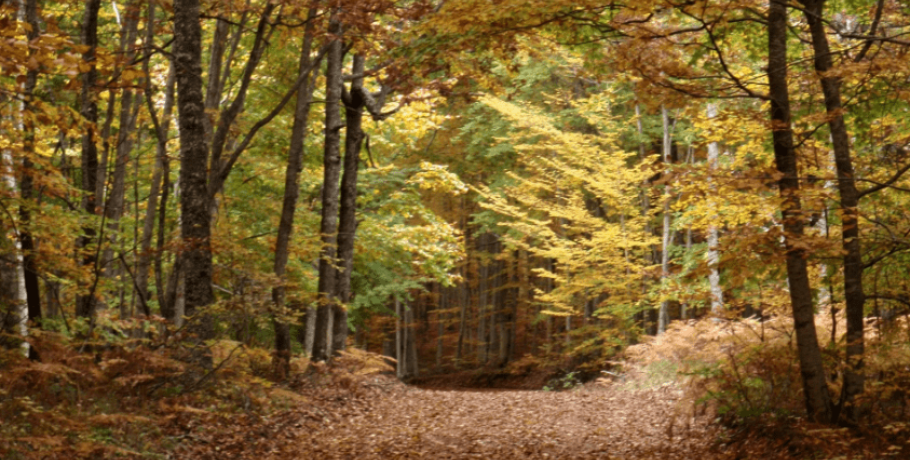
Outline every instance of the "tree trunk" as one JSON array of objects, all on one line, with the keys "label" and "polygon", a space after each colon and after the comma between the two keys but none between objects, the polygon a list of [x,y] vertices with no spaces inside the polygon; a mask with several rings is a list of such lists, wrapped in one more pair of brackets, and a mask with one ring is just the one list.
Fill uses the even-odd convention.
[{"label": "tree trunk", "polygon": [[[201,71],[201,33],[199,0],[182,0],[174,3],[174,63],[176,68],[177,98],[180,141],[180,175],[181,237],[185,246],[181,255],[183,279],[185,284],[185,315],[192,318],[199,309],[212,303],[214,299],[212,288],[213,269],[210,237],[211,211],[207,182],[208,150],[205,140],[205,118]],[[213,334],[212,318],[204,317],[192,329],[200,339],[210,338]]]},{"label": "tree trunk", "polygon": [[[12,349],[26,344],[22,339],[27,333],[27,325],[28,315],[25,290],[22,281],[22,274],[23,268],[20,241],[14,228],[7,233],[4,227],[4,232],[0,237],[0,313],[2,317],[0,323],[0,345],[8,349]],[[3,185],[8,194],[13,194],[18,187],[14,170],[14,162],[11,151],[4,149],[0,158],[0,174],[3,180]]]},{"label": "tree trunk", "polygon": [[[22,262],[22,272],[27,302],[28,320],[39,326],[42,315],[38,273],[35,259],[36,245],[30,231],[31,213],[30,207],[34,197],[34,182],[33,175],[37,172],[34,168],[31,157],[35,154],[35,129],[33,118],[26,116],[22,116],[22,123],[24,134],[22,170],[20,179],[19,234]],[[31,27],[26,36],[30,42],[38,38],[40,32],[36,0],[26,0],[24,4],[25,20]],[[31,110],[32,96],[37,85],[38,69],[29,69],[26,74],[26,79],[23,89],[23,95],[22,114],[27,115]],[[30,47],[28,52],[30,55],[35,52]]]},{"label": "tree trunk", "polygon": [[[127,87],[122,90],[119,120],[119,130],[116,138],[115,153],[115,162],[111,190],[106,199],[104,209],[107,222],[107,238],[111,244],[104,250],[103,265],[105,275],[110,278],[116,278],[122,274],[121,264],[116,260],[114,247],[119,239],[120,220],[124,213],[124,209],[126,186],[126,178],[133,142],[133,134],[140,104],[135,100],[133,91]],[[134,59],[136,53],[133,45],[136,41],[138,26],[138,17],[131,12],[125,15],[125,21],[121,29],[120,51],[128,62]]]},{"label": "tree trunk", "polygon": [[467,301],[468,293],[466,269],[462,266],[462,283],[458,285],[459,301],[459,322],[458,335],[455,354],[455,360],[456,366],[459,366],[463,356],[463,350],[466,333],[467,323],[467,311],[468,303]]},{"label": "tree trunk", "polygon": [[[707,230],[707,261],[709,269],[709,280],[711,300],[711,314],[716,317],[721,313],[724,304],[723,293],[720,283],[720,276],[718,267],[720,258],[718,249],[719,241],[719,232],[717,226],[712,223]],[[713,172],[718,168],[718,162],[720,153],[718,142],[714,141],[709,143],[707,160],[709,169]],[[715,104],[708,104],[707,109],[707,115],[710,120],[717,116],[717,109]],[[715,206],[714,202],[709,200],[709,208],[712,213],[710,220],[712,222],[716,221]],[[716,193],[716,187],[713,183],[713,179],[708,178],[711,182],[708,189]]]},{"label": "tree trunk", "polygon": [[[354,247],[357,223],[356,216],[357,185],[360,154],[364,137],[362,122],[364,105],[364,78],[358,77],[352,81],[350,93],[344,95],[346,129],[343,174],[341,182],[337,259],[342,268],[337,274],[335,290],[338,303],[333,306],[334,312],[333,348],[335,352],[344,350],[348,331],[346,305],[351,301],[351,279],[353,268]],[[363,75],[365,66],[365,58],[360,54],[353,56],[352,75]]]},{"label": "tree trunk", "polygon": [[403,352],[404,334],[405,332],[402,327],[403,319],[401,301],[396,297],[394,298],[395,318],[395,348],[396,370],[396,378],[401,379],[404,377],[406,361],[406,357]]},{"label": "tree trunk", "polygon": [[[671,227],[670,204],[671,197],[670,192],[670,186],[667,182],[665,185],[663,212],[663,227],[661,257],[661,274],[662,296],[666,295],[666,287],[669,280],[669,254]],[[669,166],[671,162],[671,155],[672,151],[669,115],[666,107],[661,107],[662,115],[663,138],[662,142],[663,154],[663,161],[666,166],[665,171],[665,175],[669,175]],[[669,323],[669,301],[663,300],[660,306],[657,331],[658,335],[664,333]]]},{"label": "tree trunk", "polygon": [[445,330],[444,324],[445,318],[444,310],[448,307],[448,297],[447,293],[448,289],[439,285],[439,299],[437,303],[436,314],[437,312],[437,326],[436,357],[435,367],[438,372],[442,366],[443,350],[443,337]]},{"label": "tree trunk", "polygon": [[[275,248],[274,272],[280,283],[272,291],[272,299],[279,315],[284,315],[285,299],[284,276],[289,255],[290,241],[293,231],[294,216],[299,194],[299,177],[302,170],[305,151],[304,142],[308,126],[309,108],[315,86],[309,77],[303,80],[298,88],[296,105],[288,155],[283,202]],[[289,368],[291,348],[290,325],[282,320],[276,319],[274,324],[276,336],[276,351],[275,364],[280,376],[285,376]],[[311,66],[310,53],[312,48],[314,21],[317,9],[311,7],[308,13],[308,22],[305,28],[303,41],[301,49],[299,69],[300,73],[308,71]]]},{"label": "tree trunk", "polygon": [[[222,75],[223,57],[229,29],[229,22],[219,17],[215,21],[215,26],[209,51],[209,59],[204,103],[206,111],[212,113],[216,113],[220,109],[222,93]],[[205,137],[207,144],[211,144],[213,139],[213,134],[214,128],[211,122],[211,118],[207,115],[204,120],[205,133]],[[226,73],[231,72],[228,68]]]},{"label": "tree trunk", "polygon": [[[489,271],[489,267],[485,260],[478,259],[479,266],[478,271],[478,321],[476,347],[478,360],[479,364],[485,364],[487,360],[487,355],[486,351],[487,345],[486,331],[487,313],[487,301],[488,297],[487,286],[487,280]],[[482,252],[483,243],[486,239],[486,232],[478,237],[478,253]]]},{"label": "tree trunk", "polygon": [[[162,116],[156,127],[156,154],[148,201],[144,218],[138,258],[136,281],[138,294],[146,303],[149,299],[148,290],[148,276],[151,263],[151,246],[154,233],[154,225],[160,196],[163,204],[169,191],[161,183],[167,168],[167,144],[170,127],[170,121],[174,103],[175,69],[172,63],[169,69],[165,90],[165,98]],[[155,10],[155,2],[150,0],[148,8],[147,34],[146,39],[147,43],[152,43],[153,37]],[[154,108],[151,102],[151,94],[149,90],[146,102],[151,112]],[[161,283],[157,282],[157,289],[159,300],[159,304],[162,297]],[[156,266],[156,278],[160,280],[160,262]],[[147,59],[145,71],[150,72]],[[166,307],[160,304],[162,315]],[[160,255],[156,254],[156,260],[160,261]]]},{"label": "tree trunk", "polygon": [[776,166],[783,177],[778,181],[782,201],[782,211],[788,280],[807,415],[810,420],[826,423],[831,421],[832,405],[826,382],[814,319],[814,307],[807,269],[806,254],[799,241],[803,237],[805,224],[801,215],[800,187],[790,119],[791,115],[787,77],[787,5],[781,2],[770,2],[768,20],[769,53],[768,58],[768,73],[772,131]]},{"label": "tree trunk", "polygon": [[[96,214],[96,193],[98,169],[98,158],[95,134],[98,117],[95,96],[95,87],[98,73],[95,64],[96,49],[98,45],[97,29],[100,0],[86,0],[82,28],[82,44],[88,48],[83,54],[83,60],[90,63],[89,70],[83,74],[80,113],[86,125],[82,138],[81,164],[82,168],[82,208],[89,214]],[[95,228],[88,224],[83,230],[84,234],[80,242],[83,252],[82,266],[95,266],[97,257],[96,252],[89,247],[94,241],[96,233]],[[76,314],[81,317],[92,318],[95,312],[94,291],[77,296]]]},{"label": "tree trunk", "polygon": [[406,345],[407,349],[407,378],[415,378],[419,376],[416,337],[416,331],[414,315],[414,310],[410,306],[406,306],[405,315],[407,319],[406,323],[407,335]]},{"label": "tree trunk", "polygon": [[862,257],[858,214],[859,194],[856,187],[851,155],[849,135],[844,120],[839,78],[830,74],[833,64],[829,45],[822,16],[825,0],[801,0],[806,7],[804,13],[811,33],[815,69],[819,76],[824,97],[833,146],[842,213],[842,245],[844,252],[844,290],[846,309],[846,359],[847,365],[839,408],[846,409],[843,413],[853,423],[860,414],[853,405],[855,397],[864,391],[863,361],[864,347],[864,309],[865,297],[862,278],[864,269]]},{"label": "tree trunk", "polygon": [[341,40],[341,26],[333,13],[329,33],[335,36],[327,51],[325,120],[324,167],[324,179],[322,191],[322,207],[320,232],[322,241],[322,255],[319,261],[319,277],[318,286],[319,304],[317,309],[315,334],[312,359],[319,361],[328,360],[332,353],[332,325],[334,321],[335,287],[337,277],[336,262],[339,197],[340,151],[340,131],[344,126],[341,120],[340,102],[343,85],[342,67],[343,59],[343,46]]}]

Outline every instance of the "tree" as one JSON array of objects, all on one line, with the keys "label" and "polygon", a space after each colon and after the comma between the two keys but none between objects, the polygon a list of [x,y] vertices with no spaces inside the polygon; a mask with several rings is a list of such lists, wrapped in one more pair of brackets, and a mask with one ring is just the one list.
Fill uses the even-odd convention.
[{"label": "tree", "polygon": [[814,319],[814,309],[804,248],[798,243],[804,234],[805,225],[801,211],[800,183],[791,125],[791,115],[787,73],[787,35],[788,21],[787,7],[783,2],[771,1],[768,11],[768,76],[773,144],[776,166],[782,176],[778,181],[782,204],[783,237],[786,248],[786,263],[792,312],[795,326],[799,359],[807,412],[810,419],[825,423],[832,421],[832,405],[826,382]]},{"label": "tree", "polygon": [[212,260],[210,234],[211,208],[207,177],[208,171],[208,148],[205,138],[201,58],[201,26],[199,22],[200,6],[198,0],[182,0],[174,4],[174,60],[176,71],[178,122],[180,137],[180,173],[181,237],[185,245],[181,254],[186,290],[186,315],[196,322],[195,331],[201,340],[212,337],[213,326],[208,318],[193,318],[198,310],[212,303],[214,299],[212,288]]},{"label": "tree", "polygon": [[327,55],[325,78],[326,84],[324,162],[322,193],[322,209],[320,231],[323,247],[319,262],[319,302],[317,310],[312,358],[316,360],[328,360],[332,354],[332,339],[335,303],[337,302],[335,285],[337,280],[336,256],[337,244],[339,194],[338,188],[341,169],[341,130],[344,126],[341,119],[340,105],[343,86],[342,67],[344,54],[342,39],[342,26],[337,16],[339,11],[333,11],[329,29],[332,38]]},{"label": "tree", "polygon": [[[95,99],[95,87],[97,78],[96,53],[98,46],[98,13],[100,6],[100,0],[88,0],[85,5],[82,29],[82,44],[86,49],[82,56],[89,66],[89,70],[83,74],[80,111],[85,127],[82,136],[81,164],[82,168],[82,209],[90,215],[97,214],[98,153],[97,152],[96,125],[98,121],[97,106]],[[100,242],[95,241],[96,231],[92,226],[85,226],[80,242],[83,253],[82,266],[91,267],[97,279],[97,249],[90,247],[93,243],[100,247]],[[95,289],[97,281],[94,281],[77,299],[76,315],[93,319],[95,311]]]},{"label": "tree", "polygon": [[[304,145],[309,118],[310,106],[315,85],[311,78],[305,78],[300,84],[298,89],[286,171],[283,201],[275,248],[274,273],[279,279],[279,284],[272,291],[272,298],[275,305],[276,313],[280,318],[285,316],[285,287],[282,278],[285,274],[289,253],[290,240],[294,227],[294,216],[300,191],[299,178],[303,165]],[[291,349],[291,338],[288,324],[280,319],[275,319],[276,362],[282,374],[286,374],[286,369],[289,365]],[[307,17],[307,21],[300,53],[300,75],[306,74],[314,65],[311,61],[312,42],[314,38],[315,20],[318,11],[315,2],[311,4]],[[306,337],[312,338],[314,331],[308,329]],[[309,345],[305,351],[311,355],[312,349]]]},{"label": "tree", "polygon": [[[844,119],[839,77],[831,74],[833,69],[832,54],[828,41],[823,18],[825,0],[804,0],[804,14],[809,27],[814,55],[814,67],[819,76],[825,104],[833,147],[842,215],[843,272],[847,322],[846,344],[846,355],[847,369],[844,375],[844,381],[840,405],[845,406],[847,419],[855,423],[859,413],[853,404],[856,397],[863,392],[864,384],[863,372],[865,295],[863,287],[863,277],[864,265],[862,255],[859,216],[859,193],[856,186],[856,179],[851,156],[849,135]],[[883,8],[880,1],[877,9]]]}]

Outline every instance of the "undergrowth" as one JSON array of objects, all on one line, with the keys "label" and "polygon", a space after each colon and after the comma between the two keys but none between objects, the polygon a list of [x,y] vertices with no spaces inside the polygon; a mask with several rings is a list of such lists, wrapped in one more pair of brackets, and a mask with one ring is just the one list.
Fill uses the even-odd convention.
[{"label": "undergrowth", "polygon": [[[908,393],[910,386],[910,332],[907,321],[898,321],[883,329],[874,320],[868,323],[866,334],[866,391],[857,400],[866,413],[860,424],[850,429],[817,425],[806,422],[801,380],[791,317],[775,316],[762,321],[755,319],[731,320],[707,320],[673,323],[666,333],[629,348],[626,353],[635,376],[627,385],[635,387],[648,387],[671,384],[682,388],[679,418],[706,416],[727,429],[719,441],[722,448],[746,453],[748,457],[833,459],[840,458],[910,458],[910,411],[908,407]],[[831,321],[818,317],[816,323],[823,348],[829,391],[835,402],[840,394],[843,364],[843,323],[839,324],[834,335]]]},{"label": "undergrowth", "polygon": [[[337,358],[331,371],[322,365],[312,365],[305,359],[292,360],[290,378],[279,382],[272,374],[270,351],[227,340],[211,342],[207,348],[212,356],[212,367],[203,369],[185,357],[193,355],[184,343],[174,340],[129,338],[129,334],[117,334],[118,340],[100,345],[103,341],[78,340],[63,333],[32,331],[28,341],[39,353],[40,361],[29,361],[19,349],[0,351],[0,459],[83,459],[126,458],[149,459],[182,458],[224,458],[228,450],[271,452],[275,437],[233,445],[213,439],[221,434],[266,427],[271,416],[293,419],[310,415],[321,423],[320,404],[337,404],[357,398],[358,383],[368,376],[391,370],[381,358],[355,349]],[[317,394],[322,402],[312,401]]]}]

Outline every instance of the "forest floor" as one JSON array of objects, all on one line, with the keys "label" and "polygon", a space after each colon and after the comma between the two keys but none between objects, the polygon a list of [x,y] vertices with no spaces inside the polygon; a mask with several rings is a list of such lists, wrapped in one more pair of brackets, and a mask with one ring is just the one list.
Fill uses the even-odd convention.
[{"label": "forest floor", "polygon": [[[348,378],[329,373],[298,383],[297,391],[309,398],[310,403],[265,420],[227,419],[205,421],[208,430],[196,433],[173,452],[180,458],[409,459],[413,458],[444,459],[708,459],[714,439],[705,421],[682,416],[677,408],[681,392],[671,385],[638,390],[601,380],[562,391],[527,390],[492,388],[465,388],[463,379],[439,377],[427,380],[420,387],[405,385],[388,374]],[[194,431],[191,426],[174,426],[178,432]],[[505,386],[514,386],[521,379],[513,379]]]},{"label": "forest floor", "polygon": [[693,404],[676,381],[628,372],[619,382],[603,378],[582,385],[572,376],[555,379],[547,372],[468,371],[432,376],[408,386],[395,378],[382,356],[354,350],[335,360],[331,367],[294,360],[291,378],[277,382],[268,377],[268,352],[226,343],[215,347],[217,369],[188,385],[183,365],[141,348],[106,351],[95,360],[64,347],[56,351],[45,345],[45,362],[29,362],[20,356],[0,369],[0,439],[0,458],[5,460],[48,459],[282,459],[606,459],[644,460],[653,459],[761,459],[908,458],[871,435],[856,437],[841,429],[813,426],[800,422],[771,424],[733,429],[720,427],[712,415],[692,416]]},{"label": "forest floor", "polygon": [[615,387],[588,386],[568,391],[552,392],[548,391],[444,389],[405,387],[389,391],[370,410],[306,436],[308,441],[302,450],[315,458],[423,458],[446,459],[476,458],[593,459],[678,459],[705,458],[712,438],[700,424],[680,424],[673,415],[678,395],[671,387],[643,390],[628,390]]}]

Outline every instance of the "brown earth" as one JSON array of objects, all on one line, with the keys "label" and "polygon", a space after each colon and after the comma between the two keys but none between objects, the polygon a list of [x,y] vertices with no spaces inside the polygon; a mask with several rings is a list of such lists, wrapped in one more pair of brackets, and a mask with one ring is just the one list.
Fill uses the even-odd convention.
[{"label": "brown earth", "polygon": [[303,450],[317,458],[423,458],[446,459],[476,458],[591,459],[685,459],[706,457],[709,438],[700,427],[682,424],[674,417],[676,396],[670,389],[637,391],[590,387],[583,389],[559,392],[501,390],[461,391],[408,388],[390,393],[369,411],[307,436],[309,446]]},{"label": "brown earth", "polygon": [[[646,390],[628,390],[616,385],[590,384],[571,390],[558,392],[492,389],[444,389],[407,386],[388,376],[373,375],[348,387],[336,381],[309,382],[303,392],[312,400],[266,420],[247,420],[246,417],[209,419],[202,423],[207,429],[182,442],[174,452],[181,458],[370,459],[472,459],[700,459],[709,457],[709,448],[714,438],[701,423],[677,414],[678,391],[670,386]],[[180,433],[193,432],[192,427],[174,426]]]}]

